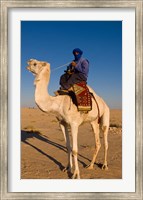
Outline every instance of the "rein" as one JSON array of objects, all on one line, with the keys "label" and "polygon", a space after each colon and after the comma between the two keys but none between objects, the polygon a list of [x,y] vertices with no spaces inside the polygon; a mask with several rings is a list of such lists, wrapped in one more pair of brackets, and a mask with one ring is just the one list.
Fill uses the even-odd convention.
[{"label": "rein", "polygon": [[101,119],[100,118],[100,112],[99,105],[94,95],[92,94],[94,93],[90,93],[95,101],[96,105],[97,105],[98,113],[98,124],[99,124]]},{"label": "rein", "polygon": [[65,64],[53,69],[51,69],[51,72],[55,71],[63,67],[65,67],[65,66],[70,64],[72,62],[69,62]]}]

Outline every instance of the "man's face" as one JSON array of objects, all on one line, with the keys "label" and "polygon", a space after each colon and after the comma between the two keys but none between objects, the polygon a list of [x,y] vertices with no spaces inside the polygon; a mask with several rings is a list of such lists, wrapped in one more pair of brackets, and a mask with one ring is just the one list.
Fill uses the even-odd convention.
[{"label": "man's face", "polygon": [[77,55],[80,53],[78,52],[73,53],[76,55]]}]

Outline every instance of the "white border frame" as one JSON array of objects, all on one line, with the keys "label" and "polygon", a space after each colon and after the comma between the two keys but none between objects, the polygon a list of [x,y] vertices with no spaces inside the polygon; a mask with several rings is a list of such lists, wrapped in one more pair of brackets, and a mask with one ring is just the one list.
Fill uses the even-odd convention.
[{"label": "white border frame", "polygon": [[[41,9],[16,9],[14,8],[9,10],[9,29],[8,33],[10,33],[8,38],[9,44],[9,69],[8,73],[10,74],[9,89],[9,103],[10,107],[9,114],[9,123],[8,125],[10,130],[9,137],[9,155],[10,159],[9,164],[9,175],[9,192],[114,192],[135,192],[135,165],[131,164],[135,162],[135,87],[135,9],[114,9],[96,8],[76,9],[72,8],[64,9],[53,8]],[[19,52],[21,52],[20,46],[21,30],[21,21],[70,21],[74,20],[91,21],[122,21],[123,55],[122,69],[123,71],[123,133],[123,140],[122,144],[123,148],[122,153],[123,151],[122,161],[123,165],[122,174],[122,179],[111,179],[103,180],[105,179],[91,180],[78,180],[74,181],[68,180],[28,180],[30,179],[24,180],[20,179],[21,170],[20,167],[21,160],[20,155],[20,123],[20,78],[21,58]]]}]

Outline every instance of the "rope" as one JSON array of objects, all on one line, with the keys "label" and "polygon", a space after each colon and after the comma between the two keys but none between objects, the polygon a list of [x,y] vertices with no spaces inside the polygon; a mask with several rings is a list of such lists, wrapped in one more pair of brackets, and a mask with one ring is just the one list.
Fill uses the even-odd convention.
[{"label": "rope", "polygon": [[95,101],[96,105],[97,105],[98,115],[98,124],[100,124],[100,119],[101,121],[100,116],[100,110],[99,105],[94,95],[92,94],[94,93],[90,93]]},{"label": "rope", "polygon": [[65,64],[51,70],[51,72],[55,71],[61,68],[70,64],[72,62],[69,62]]}]

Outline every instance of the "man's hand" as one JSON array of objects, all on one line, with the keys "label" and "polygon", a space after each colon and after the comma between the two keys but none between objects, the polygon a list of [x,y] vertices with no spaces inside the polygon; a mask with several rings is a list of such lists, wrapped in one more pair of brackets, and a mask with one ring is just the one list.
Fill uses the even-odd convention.
[{"label": "man's hand", "polygon": [[71,65],[73,66],[71,67],[75,67],[76,66],[76,62],[72,61]]}]

